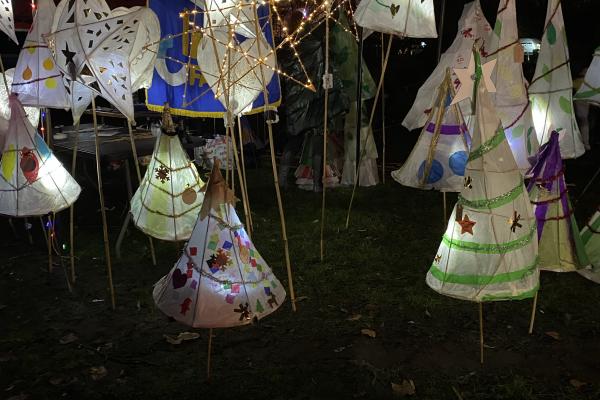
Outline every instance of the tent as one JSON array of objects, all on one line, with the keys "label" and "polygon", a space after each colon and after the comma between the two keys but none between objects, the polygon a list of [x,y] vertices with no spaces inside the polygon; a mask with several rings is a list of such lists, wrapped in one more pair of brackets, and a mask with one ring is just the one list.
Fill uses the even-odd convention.
[{"label": "tent", "polygon": [[534,75],[529,88],[529,93],[532,104],[533,119],[539,143],[543,144],[548,141],[553,130],[559,131],[560,136],[560,150],[563,158],[576,158],[583,154],[585,150],[573,110],[572,93],[573,84],[569,66],[569,54],[561,6],[561,0],[549,0],[543,37]]},{"label": "tent", "polygon": [[515,0],[500,0],[496,22],[489,39],[489,53],[486,60],[497,59],[497,64],[492,77],[496,87],[496,92],[491,94],[494,105],[502,122],[507,139],[519,168],[523,173],[530,168],[528,157],[535,155],[539,147],[531,113],[531,108],[527,94],[526,82],[523,73],[522,65],[523,59],[523,50],[519,40],[517,24]]},{"label": "tent", "polygon": [[456,298],[478,302],[530,298],[536,294],[539,284],[539,271],[537,267],[538,245],[536,238],[536,224],[522,175],[518,170],[499,118],[484,84],[478,84],[481,79],[481,64],[477,60],[475,69],[476,107],[472,145],[465,172],[465,181],[436,255],[426,278],[426,283],[437,292]]},{"label": "tent", "polygon": [[163,124],[161,133],[157,139],[150,163],[140,185],[131,200],[131,211],[135,225],[146,234],[159,239],[170,241],[180,241],[187,240],[192,233],[204,197],[200,190],[204,185],[195,166],[183,148],[174,128],[168,105],[163,110]]},{"label": "tent", "polygon": [[82,189],[52,153],[42,138],[28,120],[24,109],[16,95],[11,95],[8,99],[11,113],[8,132],[7,132],[0,162],[0,214],[15,216],[39,216],[63,210],[76,201]]},{"label": "tent", "polygon": [[185,247],[182,255],[172,270],[155,285],[153,295],[156,304],[165,314],[184,324],[197,328],[213,328],[230,327],[249,324],[254,319],[261,319],[276,310],[284,301],[286,293],[283,287],[252,243],[238,217],[234,207],[234,194],[227,185],[220,172],[217,160],[208,182],[203,205],[192,235]]},{"label": "tent", "polygon": [[581,232],[581,239],[583,243],[591,265],[591,269],[581,269],[577,271],[585,277],[597,283],[600,283],[600,206],[598,208]]},{"label": "tent", "polygon": [[450,104],[455,95],[449,71],[438,90],[437,99],[429,115],[429,119],[423,128],[415,146],[407,159],[400,169],[392,171],[391,175],[400,184],[421,189],[434,189],[442,191],[461,191],[463,184],[463,179],[471,140],[470,135],[464,122],[460,108],[457,104]]},{"label": "tent", "polygon": [[531,201],[534,206],[534,211],[537,221],[537,231],[539,243],[539,269],[561,272],[573,271],[586,266],[588,262],[568,195],[567,187],[564,176],[564,169],[559,146],[559,135],[555,130],[551,135],[548,142],[542,146],[530,171],[526,174],[531,177],[527,186]]},{"label": "tent", "polygon": [[437,34],[433,0],[398,0],[394,1],[388,0],[361,0],[354,12],[354,19],[358,25],[366,29],[373,31],[381,32],[402,37],[429,38],[436,38]]}]

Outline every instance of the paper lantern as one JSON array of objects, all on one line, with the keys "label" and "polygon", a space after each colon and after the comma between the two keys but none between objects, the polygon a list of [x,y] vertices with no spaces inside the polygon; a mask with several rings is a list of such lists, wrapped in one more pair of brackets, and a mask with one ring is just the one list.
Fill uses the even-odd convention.
[{"label": "paper lantern", "polygon": [[426,38],[436,38],[437,34],[433,0],[361,0],[354,13],[354,19],[359,26],[374,31],[397,35],[403,37]]},{"label": "paper lantern", "polygon": [[549,0],[544,33],[534,75],[529,88],[530,99],[532,103],[533,120],[540,145],[548,141],[553,130],[559,131],[560,136],[560,146],[562,158],[576,158],[583,154],[585,150],[573,110],[572,93],[573,84],[569,67],[569,54],[560,0]]},{"label": "paper lantern", "polygon": [[20,53],[15,72],[15,78],[12,85],[12,92],[18,94],[20,102],[24,105],[68,109],[70,105],[68,96],[62,81],[62,75],[56,66],[54,60],[43,36],[49,33],[52,27],[52,20],[56,7],[52,0],[38,0],[36,9],[37,9],[32,25]]},{"label": "paper lantern", "polygon": [[205,29],[221,29],[231,27],[234,32],[247,38],[253,38],[257,36],[256,29],[254,11],[255,3],[245,0],[193,0],[194,3],[200,6],[203,11],[203,25]]},{"label": "paper lantern", "polygon": [[9,101],[11,112],[9,127],[4,145],[0,162],[0,214],[15,216],[36,216],[59,211],[69,207],[79,196],[81,188],[52,153],[42,138],[37,133],[26,117],[26,113],[16,96],[11,94]]},{"label": "paper lantern", "polygon": [[18,44],[18,41],[15,33],[14,18],[13,13],[12,0],[0,0],[0,29],[14,41],[14,42]]},{"label": "paper lantern", "polygon": [[560,272],[570,272],[587,266],[589,262],[582,242],[568,194],[567,187],[564,176],[564,169],[559,146],[559,134],[553,131],[548,142],[541,147],[532,168],[527,174],[530,178],[528,189],[537,222],[537,231],[539,243],[539,269]]},{"label": "paper lantern", "polygon": [[530,168],[528,158],[536,154],[539,146],[534,126],[522,68],[523,56],[523,49],[520,43],[517,24],[515,0],[500,1],[496,22],[490,38],[487,50],[490,55],[487,59],[494,59],[498,61],[492,77],[496,87],[496,92],[490,95],[504,127],[505,134],[519,168],[523,173]]},{"label": "paper lantern", "polygon": [[[414,103],[402,123],[407,129],[412,130],[424,126],[428,119],[428,112],[433,105],[438,88],[445,78],[447,68],[462,68],[467,66],[475,40],[480,39],[486,42],[491,29],[481,9],[479,0],[466,4],[458,24],[458,32],[453,43],[441,57],[440,61],[432,73],[419,89]],[[460,104],[463,115],[466,117],[472,114],[471,105],[468,101]],[[456,82],[456,77],[453,73],[451,81]]]},{"label": "paper lantern", "polygon": [[400,184],[421,189],[430,189],[459,192],[463,188],[464,175],[471,139],[458,104],[450,104],[454,94],[453,87],[449,72],[438,90],[437,99],[430,113],[429,120],[423,128],[418,140],[410,155],[401,168],[392,172],[391,176]]},{"label": "paper lantern", "polygon": [[[263,32],[258,32],[253,39],[246,39],[242,41],[229,35],[227,28],[215,28],[205,32],[199,44],[197,61],[200,69],[215,95],[223,105],[227,109],[235,116],[251,110],[253,101],[264,91],[264,86],[270,82],[276,67],[275,53],[264,37]],[[271,68],[262,67],[262,75],[259,60],[265,58],[264,63]]]},{"label": "paper lantern", "polygon": [[[2,137],[8,130],[8,123],[11,117],[11,108],[9,104],[9,92],[8,94],[2,78],[0,75],[0,148],[2,148]],[[39,123],[40,115],[39,109],[34,107],[25,107],[25,112],[29,121],[33,127],[37,127]],[[15,69],[13,68],[6,70],[5,77],[9,88],[12,86]]]},{"label": "paper lantern", "polygon": [[155,285],[153,295],[156,304],[164,313],[182,323],[197,328],[213,328],[230,327],[248,324],[254,319],[261,319],[276,310],[283,302],[287,294],[248,236],[236,213],[234,206],[234,194],[227,186],[216,164],[212,171],[201,212],[193,233],[180,258],[172,270]]},{"label": "paper lantern", "polygon": [[479,84],[481,77],[478,73],[475,82],[477,93],[475,121],[471,149],[466,167],[464,184],[452,213],[449,223],[426,279],[427,284],[437,292],[451,297],[478,302],[528,298],[534,296],[539,286],[539,271],[537,267],[538,245],[536,238],[536,224],[529,198],[523,182],[523,177],[518,170],[499,118],[484,84]]},{"label": "paper lantern", "polygon": [[593,59],[585,75],[583,82],[581,86],[575,95],[574,99],[577,100],[600,103],[600,47],[597,47],[593,55]]},{"label": "paper lantern", "polygon": [[600,206],[591,218],[581,232],[581,239],[584,244],[587,255],[591,264],[591,268],[578,270],[579,273],[585,277],[597,283],[600,283]]},{"label": "paper lantern", "polygon": [[[199,175],[195,165],[191,162],[178,137],[171,122],[167,123],[164,118],[162,132],[158,138],[147,171],[139,187],[131,200],[131,211],[135,225],[146,234],[159,239],[171,241],[181,241],[189,239],[197,219],[204,196],[200,191],[204,184]],[[170,122],[170,114],[166,106],[165,116]]]}]

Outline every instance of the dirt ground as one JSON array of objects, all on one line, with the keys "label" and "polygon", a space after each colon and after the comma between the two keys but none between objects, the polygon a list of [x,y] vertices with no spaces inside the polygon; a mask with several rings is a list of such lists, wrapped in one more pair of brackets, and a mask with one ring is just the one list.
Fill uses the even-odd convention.
[{"label": "dirt ground", "polygon": [[[65,272],[57,258],[52,274],[47,273],[47,254],[38,220],[31,221],[34,245],[28,244],[22,222],[14,220],[19,238],[12,235],[6,219],[0,220],[2,258],[0,262],[0,398],[13,400],[38,399],[378,399],[398,398],[431,399],[600,399],[600,287],[576,274],[543,273],[534,335],[527,335],[532,300],[484,304],[485,364],[479,365],[478,305],[441,296],[427,287],[424,278],[444,230],[441,194],[402,187],[388,178],[386,185],[359,189],[349,230],[343,229],[350,191],[344,187],[327,192],[326,261],[319,263],[320,196],[293,188],[284,193],[298,310],[293,312],[288,298],[276,313],[252,326],[214,330],[211,381],[206,382],[207,330],[197,330],[201,337],[176,345],[168,343],[163,336],[192,330],[168,319],[154,306],[151,286],[173,266],[181,246],[157,242],[158,266],[151,266],[146,240],[133,226],[126,237],[122,260],[113,260],[117,308],[111,311],[97,207],[93,188],[87,187],[77,205],[77,281],[71,294],[65,283]],[[281,281],[287,283],[278,218],[270,169],[266,166],[249,172],[250,197],[255,223],[254,242]],[[115,242],[126,207],[122,184],[117,173],[107,176],[107,203],[109,207],[111,244]],[[598,150],[567,164],[567,177],[574,202],[598,166]],[[576,215],[581,226],[600,200],[600,180],[576,204]],[[56,226],[63,242],[67,234],[68,212],[60,215]],[[456,199],[449,195],[449,209]]]}]

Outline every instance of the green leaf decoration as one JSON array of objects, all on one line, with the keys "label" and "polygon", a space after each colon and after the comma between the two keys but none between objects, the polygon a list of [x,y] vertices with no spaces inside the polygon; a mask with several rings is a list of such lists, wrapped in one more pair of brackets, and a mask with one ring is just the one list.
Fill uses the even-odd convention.
[{"label": "green leaf decoration", "polygon": [[256,304],[255,311],[259,313],[262,313],[264,310],[264,308],[261,303],[259,299],[257,299]]},{"label": "green leaf decoration", "polygon": [[547,82],[551,82],[551,73],[548,73],[549,69],[549,68],[545,63],[542,68],[543,77]]},{"label": "green leaf decoration", "polygon": [[550,22],[547,28],[546,34],[549,44],[551,45],[555,44],[556,40],[556,30],[552,22]]},{"label": "green leaf decoration", "polygon": [[521,125],[514,127],[512,130],[512,137],[514,138],[518,138],[522,136],[524,132],[524,126],[522,125]]},{"label": "green leaf decoration", "polygon": [[499,37],[501,33],[502,27],[502,22],[498,19],[497,18],[494,28],[494,33]]},{"label": "green leaf decoration", "polygon": [[571,115],[572,113],[572,108],[571,103],[566,97],[562,96],[559,99],[559,104],[561,109],[567,114]]},{"label": "green leaf decoration", "polygon": [[530,156],[532,152],[532,146],[531,139],[533,132],[534,134],[534,129],[535,128],[531,127],[528,129],[527,136],[527,152]]}]

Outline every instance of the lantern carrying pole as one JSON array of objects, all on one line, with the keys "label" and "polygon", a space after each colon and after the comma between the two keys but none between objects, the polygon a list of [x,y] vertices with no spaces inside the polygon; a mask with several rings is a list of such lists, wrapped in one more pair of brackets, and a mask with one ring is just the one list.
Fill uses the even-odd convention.
[{"label": "lantern carrying pole", "polygon": [[[75,202],[73,202],[69,209],[70,218],[69,219],[70,224],[69,228],[70,242],[70,266],[71,282],[74,284],[76,280],[75,264],[74,245],[74,222]],[[75,178],[76,166],[77,155],[79,139],[79,129],[80,125],[79,120],[75,126],[75,142],[73,148],[72,158],[71,173],[72,177]]]},{"label": "lantern carrying pole", "polygon": [[242,126],[241,122],[241,118],[239,115],[237,119],[238,123],[238,130],[240,145],[241,167],[243,182],[244,191],[243,193],[246,198],[246,202],[248,210],[248,214],[247,229],[250,236],[253,230],[253,224],[249,199],[248,190],[246,170],[245,165],[245,161],[244,148]]},{"label": "lantern carrying pole", "polygon": [[538,296],[538,292],[536,292],[533,301],[531,316],[530,321],[528,333],[531,335],[533,332],[534,325],[536,312]]},{"label": "lantern carrying pole", "polygon": [[484,360],[484,346],[483,325],[483,304],[481,301],[479,304],[479,319],[480,347],[480,362],[483,366]]},{"label": "lantern carrying pole", "polygon": [[[328,126],[328,114],[329,90],[333,83],[332,80],[332,76],[329,71],[329,54],[330,34],[329,23],[331,8],[331,4],[327,1],[325,12],[325,60],[323,82],[323,87],[325,92],[324,103],[324,118],[323,122],[324,126],[323,135],[322,177],[320,176],[322,189],[321,219],[320,224],[320,261],[323,262],[324,258],[324,232],[325,224],[326,202],[326,188],[327,166],[327,148]],[[320,178],[313,175],[313,185],[316,184],[315,180]]]},{"label": "lantern carrying pole", "polygon": [[211,327],[209,330],[208,346],[207,353],[207,368],[206,366],[207,381],[209,381],[211,377],[211,362],[212,344],[213,330]]}]

